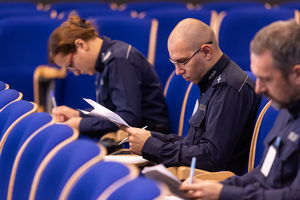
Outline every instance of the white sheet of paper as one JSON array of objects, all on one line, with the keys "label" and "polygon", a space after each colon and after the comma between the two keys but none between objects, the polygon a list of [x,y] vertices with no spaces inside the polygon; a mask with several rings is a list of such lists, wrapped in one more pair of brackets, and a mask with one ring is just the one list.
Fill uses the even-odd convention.
[{"label": "white sheet of paper", "polygon": [[276,154],[276,148],[275,150],[274,146],[270,146],[264,161],[262,166],[261,169],[261,173],[266,177],[267,177],[273,164]]},{"label": "white sheet of paper", "polygon": [[108,156],[104,156],[104,161],[112,161],[124,163],[135,164],[147,162],[149,160],[147,160],[143,158],[141,157],[143,156],[126,156],[128,155],[124,156],[120,155],[121,156],[113,155],[106,155]]},{"label": "white sheet of paper", "polygon": [[90,115],[104,119],[108,120],[118,125],[124,125],[129,127],[129,126],[120,116],[108,109],[94,101],[90,99],[87,99],[83,98],[86,102],[90,104],[94,109],[90,112],[82,110],[78,110],[85,114]]}]

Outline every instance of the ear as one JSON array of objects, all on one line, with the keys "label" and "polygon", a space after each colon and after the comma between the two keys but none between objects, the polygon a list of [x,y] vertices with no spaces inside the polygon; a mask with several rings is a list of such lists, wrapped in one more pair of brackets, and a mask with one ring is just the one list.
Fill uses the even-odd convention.
[{"label": "ear", "polygon": [[295,81],[297,85],[300,85],[300,64],[298,64],[293,67],[293,71],[295,76]]},{"label": "ear", "polygon": [[201,50],[207,60],[210,60],[212,57],[212,50],[211,46],[207,45],[203,46],[202,50]]},{"label": "ear", "polygon": [[88,50],[88,45],[84,40],[80,39],[76,39],[75,42],[74,42],[78,52],[78,50],[83,50],[85,51]]}]

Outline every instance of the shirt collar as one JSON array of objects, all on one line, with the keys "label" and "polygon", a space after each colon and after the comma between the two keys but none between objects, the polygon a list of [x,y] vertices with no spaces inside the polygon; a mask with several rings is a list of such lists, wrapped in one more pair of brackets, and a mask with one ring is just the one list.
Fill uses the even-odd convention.
[{"label": "shirt collar", "polygon": [[295,119],[299,117],[300,117],[300,99],[299,99],[293,103],[288,110],[290,113],[293,119]]},{"label": "shirt collar", "polygon": [[223,53],[223,54],[221,57],[212,68],[208,70],[206,74],[203,76],[198,84],[198,86],[200,89],[201,93],[206,92],[211,86],[215,78],[222,73],[222,72],[227,65],[230,60],[228,56],[227,55]]},{"label": "shirt collar", "polygon": [[105,66],[103,62],[102,61],[102,56],[103,58],[102,54],[103,56],[109,48],[111,41],[112,40],[108,37],[104,36],[100,39],[103,39],[103,42],[101,47],[100,52],[96,61],[95,67],[96,71],[101,72],[103,72]]}]

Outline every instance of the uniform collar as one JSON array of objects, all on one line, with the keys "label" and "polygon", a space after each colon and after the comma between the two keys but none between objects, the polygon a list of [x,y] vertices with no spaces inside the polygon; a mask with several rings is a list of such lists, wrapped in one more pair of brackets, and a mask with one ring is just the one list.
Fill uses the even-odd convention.
[{"label": "uniform collar", "polygon": [[101,72],[103,72],[105,66],[103,62],[102,63],[102,58],[103,56],[109,48],[111,41],[111,39],[109,37],[103,36],[103,38],[101,38],[103,41],[100,51],[100,52],[96,61],[96,63],[95,67],[96,71]]},{"label": "uniform collar", "polygon": [[299,99],[293,103],[288,110],[291,115],[293,119],[299,118],[300,116],[300,99]]},{"label": "uniform collar", "polygon": [[211,87],[213,82],[217,76],[221,74],[224,69],[227,65],[230,60],[228,56],[227,55],[223,53],[223,54],[221,57],[211,69],[209,69],[207,73],[203,76],[198,84],[198,86],[200,89],[201,93],[205,92]]}]

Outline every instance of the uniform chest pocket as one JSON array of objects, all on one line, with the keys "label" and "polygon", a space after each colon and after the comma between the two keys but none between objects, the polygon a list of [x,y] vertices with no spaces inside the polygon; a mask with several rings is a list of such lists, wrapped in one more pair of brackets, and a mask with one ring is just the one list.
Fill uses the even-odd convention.
[{"label": "uniform chest pocket", "polygon": [[279,147],[275,147],[277,151],[277,155],[276,156],[269,174],[267,178],[267,182],[274,188],[281,188],[284,181],[283,182],[284,177],[295,177],[297,173],[298,169],[298,164],[294,164],[299,162],[299,149],[298,147],[299,139],[295,140],[297,141],[290,141],[290,140],[286,138],[281,141],[281,143]]},{"label": "uniform chest pocket", "polygon": [[287,139],[285,140],[287,141],[282,141],[286,144],[285,145],[281,147],[278,153],[278,156],[280,160],[285,161],[295,152],[300,150],[298,148],[299,139],[296,139],[298,140],[293,142]]},{"label": "uniform chest pocket", "polygon": [[201,103],[197,110],[194,114],[189,120],[190,127],[191,126],[196,127],[200,127],[200,126],[204,120],[206,115],[206,111],[205,106],[202,106],[202,109],[201,106],[202,105]]}]

